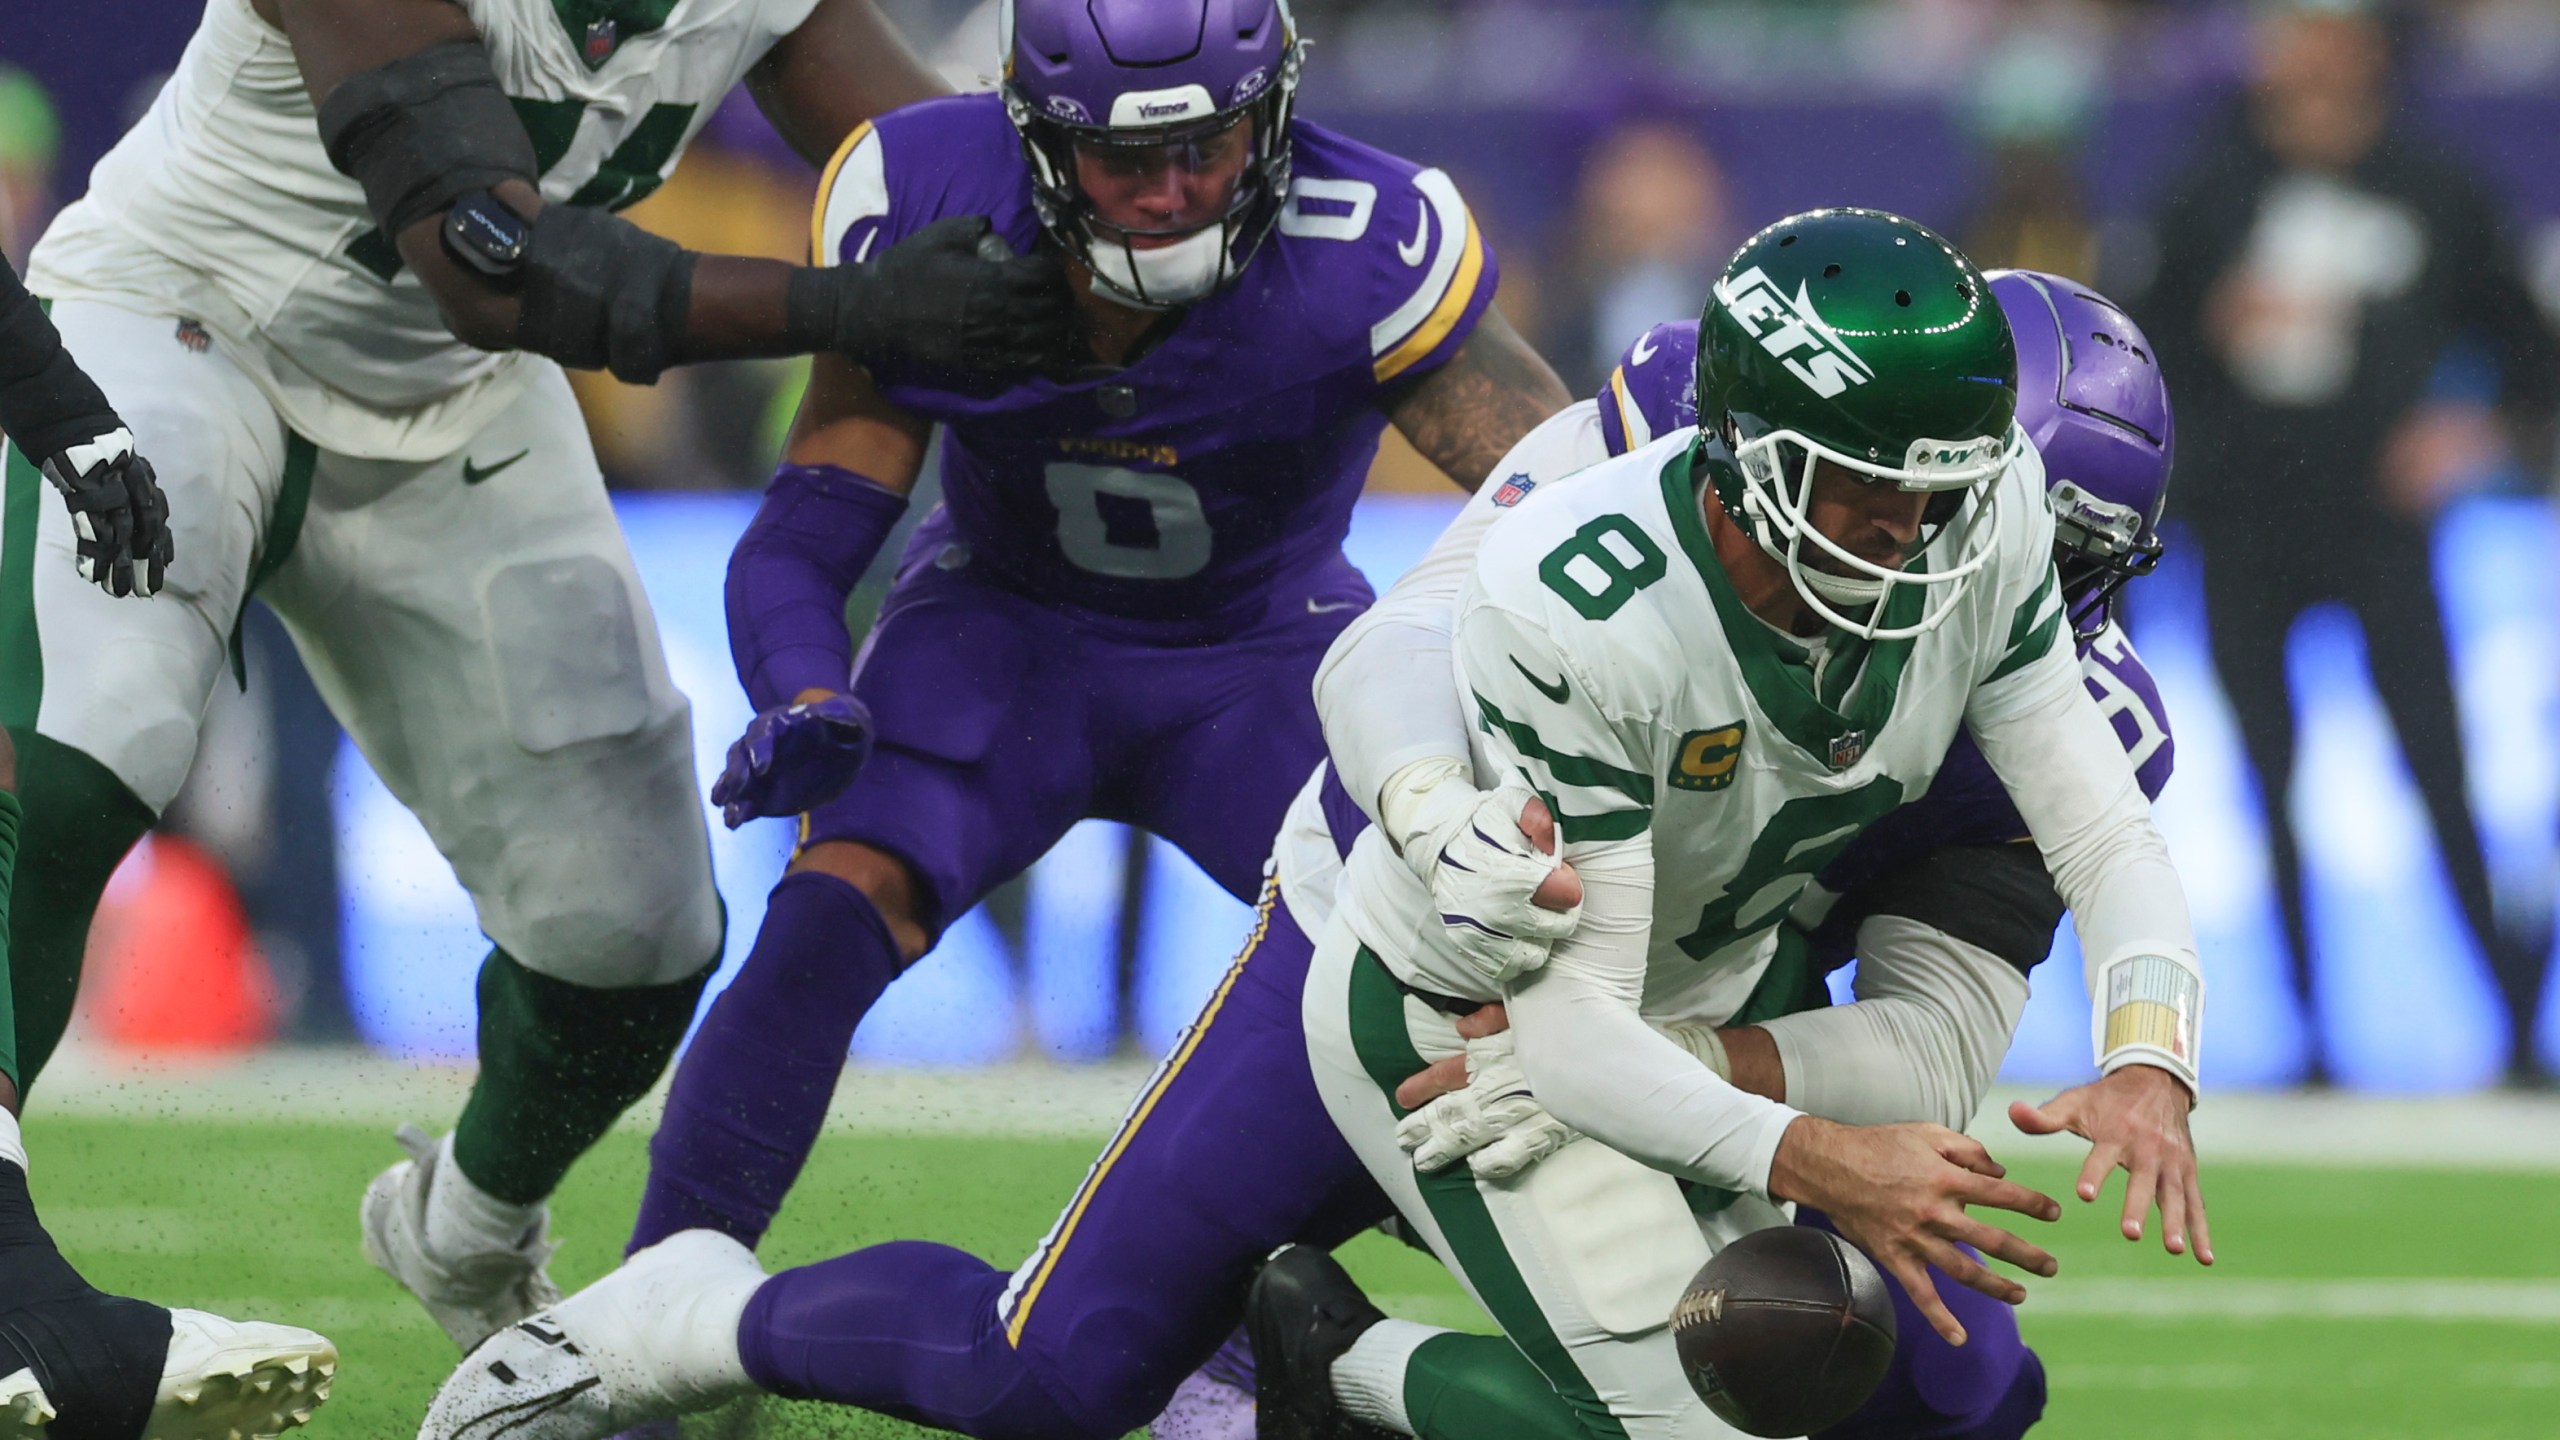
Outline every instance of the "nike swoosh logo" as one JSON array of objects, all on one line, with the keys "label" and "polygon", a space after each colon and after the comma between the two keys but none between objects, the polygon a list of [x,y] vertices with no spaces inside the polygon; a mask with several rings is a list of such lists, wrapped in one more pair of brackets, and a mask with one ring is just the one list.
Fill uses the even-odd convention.
[{"label": "nike swoosh logo", "polygon": [[462,480],[465,485],[478,485],[519,462],[529,454],[529,447],[484,468],[478,467],[466,457],[462,472]]},{"label": "nike swoosh logo", "polygon": [[1322,603],[1311,597],[1306,602],[1308,613],[1312,615],[1328,614],[1358,607],[1362,603],[1356,600]]},{"label": "nike swoosh logo", "polygon": [[1635,342],[1631,352],[1631,357],[1634,364],[1640,365],[1649,361],[1657,353],[1658,347],[1653,343],[1652,333],[1649,331]]},{"label": "nike swoosh logo", "polygon": [[1409,268],[1418,266],[1423,259],[1429,230],[1430,207],[1427,202],[1422,208],[1417,220],[1417,230],[1410,244],[1399,243],[1396,248],[1399,257]]},{"label": "nike swoosh logo", "polygon": [[1562,677],[1552,683],[1541,680],[1514,657],[1510,657],[1515,668],[1543,695],[1551,701],[1560,704],[1565,703],[1570,693],[1569,682]]}]

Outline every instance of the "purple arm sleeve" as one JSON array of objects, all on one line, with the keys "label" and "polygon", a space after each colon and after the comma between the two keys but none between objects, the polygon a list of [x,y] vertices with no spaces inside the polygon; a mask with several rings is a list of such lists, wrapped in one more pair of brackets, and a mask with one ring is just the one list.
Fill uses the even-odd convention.
[{"label": "purple arm sleeve", "polygon": [[805,689],[845,690],[849,681],[853,648],[843,615],[846,600],[907,508],[908,500],[868,477],[838,467],[784,464],[769,483],[763,503],[734,550],[726,573],[725,600],[733,663],[752,704],[760,711],[787,703]]}]

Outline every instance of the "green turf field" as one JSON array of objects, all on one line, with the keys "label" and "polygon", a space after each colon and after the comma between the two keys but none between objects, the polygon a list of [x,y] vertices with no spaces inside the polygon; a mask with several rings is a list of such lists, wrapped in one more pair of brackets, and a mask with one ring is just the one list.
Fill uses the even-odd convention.
[{"label": "green turf field", "polygon": [[[2051,1241],[2065,1270],[2024,1322],[2054,1381],[2045,1435],[2160,1440],[2182,1437],[2546,1437],[2560,1432],[2560,1219],[2548,1175],[2225,1165],[2208,1170],[2220,1263],[2211,1274],[2116,1239],[2110,1224],[2076,1204]],[[327,1331],[344,1351],[336,1395],[307,1433],[325,1437],[408,1436],[453,1357],[439,1331],[359,1256],[353,1210],[367,1178],[396,1156],[382,1127],[307,1121],[247,1123],[44,1116],[29,1124],[39,1205],[66,1248],[100,1285],[239,1316],[294,1321]],[[769,1261],[796,1264],[878,1239],[925,1236],[974,1248],[1009,1266],[1044,1229],[1094,1153],[1089,1141],[831,1134],[765,1252]],[[572,1288],[599,1275],[620,1247],[644,1161],[641,1136],[623,1131],[574,1175],[559,1201],[557,1278]],[[1429,1261],[1372,1236],[1357,1246],[1352,1266],[1391,1311],[1434,1322],[1482,1326],[1474,1309]],[[923,1431],[811,1406],[719,1416],[702,1434],[904,1437]],[[2022,1178],[2062,1195],[2070,1177],[2046,1163],[2021,1167]]]}]

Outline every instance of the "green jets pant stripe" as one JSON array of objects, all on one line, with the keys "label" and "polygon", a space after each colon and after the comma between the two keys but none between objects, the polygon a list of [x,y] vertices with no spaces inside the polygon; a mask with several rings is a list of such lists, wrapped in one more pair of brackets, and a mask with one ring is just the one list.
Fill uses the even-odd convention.
[{"label": "green jets pant stripe", "polygon": [[71,1017],[92,916],[113,870],[154,821],[150,809],[101,763],[81,751],[14,725],[8,732],[17,749],[18,799],[23,808],[20,851],[12,886],[7,942],[10,982],[14,992],[17,1075],[22,1093],[34,1084],[57,1047]]},{"label": "green jets pant stripe", "polygon": [[0,723],[12,727],[34,726],[43,688],[43,666],[33,597],[35,552],[41,504],[46,484],[33,461],[13,444],[5,445],[5,480],[0,482]]},{"label": "green jets pant stripe", "polygon": [[0,789],[0,1072],[14,1087],[19,1077],[15,1025],[6,942],[11,889],[23,810],[13,790]]},{"label": "green jets pant stripe", "polygon": [[248,605],[261,586],[284,566],[296,549],[308,507],[319,452],[312,441],[288,431],[278,494],[270,512],[262,552],[245,586],[228,641],[230,661],[236,683],[246,690],[244,630]]},{"label": "green jets pant stripe", "polygon": [[[1425,1431],[1425,1439],[1563,1434],[1624,1440],[1626,1430],[1587,1381],[1554,1331],[1510,1256],[1469,1168],[1460,1165],[1416,1177],[1425,1202],[1473,1287],[1516,1348],[1544,1377],[1551,1395],[1562,1402],[1563,1412],[1542,1425],[1533,1415],[1497,1427]],[[1399,1119],[1407,1112],[1393,1101],[1397,1084],[1425,1067],[1406,1028],[1403,994],[1382,961],[1364,946],[1353,962],[1348,998],[1350,1034],[1360,1061]],[[1505,1383],[1496,1399],[1515,1400],[1518,1385]],[[1436,1397],[1433,1408],[1453,1403],[1448,1397]],[[1485,1377],[1490,1382],[1504,1379],[1496,1372]],[[1479,1406],[1459,1407],[1476,1414]]]}]

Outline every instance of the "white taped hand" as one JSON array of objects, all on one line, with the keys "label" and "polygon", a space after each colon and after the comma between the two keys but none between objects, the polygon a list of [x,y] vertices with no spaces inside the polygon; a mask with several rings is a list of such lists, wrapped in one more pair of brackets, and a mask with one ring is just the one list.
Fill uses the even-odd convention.
[{"label": "white taped hand", "polygon": [[1583,914],[1579,903],[1562,911],[1537,906],[1534,894],[1562,862],[1538,848],[1522,828],[1522,817],[1537,796],[1517,782],[1479,792],[1457,761],[1421,761],[1398,772],[1381,797],[1382,815],[1407,862],[1428,887],[1452,948],[1478,968],[1488,983],[1498,986],[1544,965],[1553,942],[1572,932]]},{"label": "white taped hand", "polygon": [[1517,1062],[1511,1033],[1507,1031],[1466,1042],[1469,1084],[1423,1105],[1398,1123],[1397,1140],[1421,1173],[1434,1173],[1464,1159],[1478,1178],[1497,1181],[1511,1178],[1580,1137],[1578,1133],[1549,1114],[1533,1095]]}]

